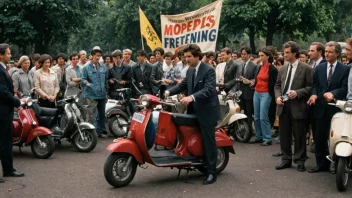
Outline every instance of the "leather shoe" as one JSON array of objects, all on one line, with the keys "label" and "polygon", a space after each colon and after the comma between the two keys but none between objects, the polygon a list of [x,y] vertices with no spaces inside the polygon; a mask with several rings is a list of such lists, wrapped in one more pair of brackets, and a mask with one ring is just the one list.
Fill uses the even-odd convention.
[{"label": "leather shoe", "polygon": [[274,168],[277,170],[279,170],[287,168],[291,168],[292,167],[292,163],[282,163]]},{"label": "leather shoe", "polygon": [[280,151],[279,153],[272,154],[273,157],[279,157],[283,155]]},{"label": "leather shoe", "polygon": [[306,169],[304,165],[298,165],[297,168],[298,171],[302,172],[306,171]]},{"label": "leather shoe", "polygon": [[24,173],[16,171],[14,171],[10,173],[4,173],[3,176],[6,177],[21,177],[25,176]]},{"label": "leather shoe", "polygon": [[0,179],[0,183],[5,183],[5,179],[4,181],[1,177]]},{"label": "leather shoe", "polygon": [[215,183],[217,179],[215,175],[209,174],[208,177],[203,180],[203,185],[207,185],[210,184]]},{"label": "leather shoe", "polygon": [[249,141],[250,144],[262,143],[264,141],[261,139],[254,138],[256,139]]},{"label": "leather shoe", "polygon": [[318,167],[316,167],[307,171],[310,173],[312,173],[325,172],[330,170],[328,168],[320,167],[316,166]]}]

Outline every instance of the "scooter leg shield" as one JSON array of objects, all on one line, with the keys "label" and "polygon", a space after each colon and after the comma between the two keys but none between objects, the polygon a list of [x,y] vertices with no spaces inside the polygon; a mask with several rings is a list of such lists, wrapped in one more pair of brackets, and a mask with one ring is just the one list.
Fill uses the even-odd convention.
[{"label": "scooter leg shield", "polygon": [[237,113],[232,116],[231,117],[228,123],[228,125],[230,125],[234,122],[241,119],[247,119],[247,116],[245,114],[239,113]]},{"label": "scooter leg shield", "polygon": [[120,138],[116,140],[118,141],[116,142],[115,142],[107,146],[109,147],[105,148],[109,151],[117,153],[128,153],[132,155],[137,160],[139,164],[144,164],[145,162],[143,158],[143,156],[140,150],[140,149],[136,143],[136,142],[133,141],[129,139]]},{"label": "scooter leg shield", "polygon": [[49,129],[45,127],[39,127],[41,126],[37,127],[33,129],[32,129],[27,138],[26,145],[30,144],[36,137],[40,136],[51,135],[52,133],[50,129],[49,131]]},{"label": "scooter leg shield", "polygon": [[337,156],[342,157],[348,157],[352,155],[352,145],[350,143],[346,142],[341,142],[339,143],[338,143],[335,149],[335,152]]}]

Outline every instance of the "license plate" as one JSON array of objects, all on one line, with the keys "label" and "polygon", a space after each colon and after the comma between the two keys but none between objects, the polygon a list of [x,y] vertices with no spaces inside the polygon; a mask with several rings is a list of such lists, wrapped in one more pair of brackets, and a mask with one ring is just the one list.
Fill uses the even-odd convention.
[{"label": "license plate", "polygon": [[132,119],[140,123],[142,123],[145,117],[145,115],[140,113],[134,113],[134,114]]}]

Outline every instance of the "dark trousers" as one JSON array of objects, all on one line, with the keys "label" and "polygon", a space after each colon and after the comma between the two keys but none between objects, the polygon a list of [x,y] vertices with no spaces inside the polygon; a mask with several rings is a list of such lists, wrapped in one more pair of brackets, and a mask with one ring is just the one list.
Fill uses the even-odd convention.
[{"label": "dark trousers", "polygon": [[253,99],[249,100],[246,100],[242,98],[240,102],[239,101],[239,105],[242,111],[243,109],[244,111],[244,112],[247,117],[247,123],[249,127],[250,132],[252,133],[253,129],[253,117],[252,117],[254,113]]},{"label": "dark trousers", "polygon": [[206,172],[208,175],[211,174],[215,176],[216,174],[217,153],[217,148],[215,140],[215,130],[216,124],[202,125],[201,123],[200,127],[203,139],[204,148],[206,167]]},{"label": "dark trousers", "polygon": [[[12,148],[13,144],[12,142],[13,134],[12,123],[12,119],[5,118],[7,119],[5,120],[0,120],[1,131],[0,132],[0,156],[3,172],[4,174],[13,172],[13,165]],[[12,116],[13,118],[13,113]]]},{"label": "dark trousers", "polygon": [[39,98],[38,101],[39,106],[41,107],[52,108],[56,108],[55,102],[51,102],[48,100],[44,100],[46,99]]},{"label": "dark trousers", "polygon": [[281,151],[283,155],[282,158],[282,162],[285,163],[292,162],[292,135],[295,139],[294,146],[294,155],[293,160],[296,164],[300,165],[304,165],[306,158],[306,130],[307,132],[306,125],[306,119],[294,119],[292,115],[291,105],[289,100],[284,105],[282,113],[279,118],[279,125],[280,143]]},{"label": "dark trousers", "polygon": [[315,111],[315,106],[313,105],[309,107],[309,116],[310,116],[308,121],[309,121],[310,126],[311,124],[312,132],[313,140],[315,139],[316,127]]},{"label": "dark trousers", "polygon": [[331,123],[332,117],[325,113],[322,118],[317,118],[316,121],[316,126],[315,141],[314,139],[315,145],[315,151],[316,163],[318,167],[327,168],[329,168],[330,163],[326,158],[327,155],[329,155],[329,148],[328,146],[329,134]]}]

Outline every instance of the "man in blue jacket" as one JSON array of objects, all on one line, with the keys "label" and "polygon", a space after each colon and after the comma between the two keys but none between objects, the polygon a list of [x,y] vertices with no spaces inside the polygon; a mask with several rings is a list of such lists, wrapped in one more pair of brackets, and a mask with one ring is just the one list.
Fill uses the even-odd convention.
[{"label": "man in blue jacket", "polygon": [[82,79],[81,84],[84,89],[85,97],[86,104],[88,105],[88,111],[87,122],[88,122],[96,126],[96,131],[99,137],[106,137],[105,124],[105,116],[106,96],[106,92],[107,72],[105,64],[100,64],[99,61],[102,55],[101,47],[95,46],[91,52],[92,60],[87,63],[84,67],[82,73]]}]

